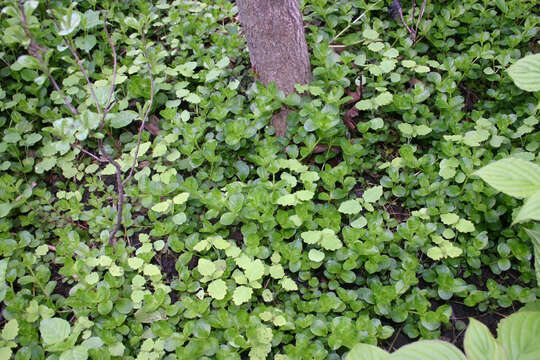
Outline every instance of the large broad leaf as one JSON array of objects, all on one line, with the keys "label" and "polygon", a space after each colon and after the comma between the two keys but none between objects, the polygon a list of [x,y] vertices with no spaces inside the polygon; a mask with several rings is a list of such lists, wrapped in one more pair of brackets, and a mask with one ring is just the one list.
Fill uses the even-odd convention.
[{"label": "large broad leaf", "polygon": [[390,354],[387,352],[381,349],[376,346],[368,344],[359,344],[354,346],[350,352],[346,356],[345,360],[385,360],[389,358]]},{"label": "large broad leaf", "polygon": [[507,71],[517,87],[523,90],[530,91],[540,91],[540,54],[535,54],[533,55],[526,56],[509,67]]},{"label": "large broad leaf", "polygon": [[499,322],[498,331],[498,340],[505,350],[507,355],[507,360],[538,360],[540,355],[540,312],[517,312]]},{"label": "large broad leaf", "polygon": [[466,360],[465,355],[455,346],[447,342],[436,340],[423,340],[402,347],[397,351],[391,354],[388,360],[427,360],[425,359],[434,360]]},{"label": "large broad leaf", "polygon": [[519,211],[514,221],[516,223],[524,222],[532,220],[540,220],[540,191],[539,191],[526,199],[525,203]]},{"label": "large broad leaf", "polygon": [[506,359],[504,351],[500,344],[498,344],[488,328],[480,322],[471,318],[470,322],[465,334],[464,343],[464,347],[468,360],[482,360],[486,359],[495,360],[504,360]]},{"label": "large broad leaf", "polygon": [[58,343],[62,341],[68,337],[70,333],[71,329],[69,322],[63,319],[59,318],[50,318],[41,320],[39,328],[43,341],[44,345],[50,345]]},{"label": "large broad leaf", "polygon": [[518,198],[524,198],[532,195],[540,190],[540,166],[534,163],[524,160],[516,158],[507,158],[492,163],[476,171],[474,174],[480,177],[490,185],[496,189],[509,195]]},{"label": "large broad leaf", "polygon": [[533,245],[534,253],[535,269],[537,281],[538,286],[540,286],[540,225],[536,225],[534,229],[525,229],[531,238]]}]

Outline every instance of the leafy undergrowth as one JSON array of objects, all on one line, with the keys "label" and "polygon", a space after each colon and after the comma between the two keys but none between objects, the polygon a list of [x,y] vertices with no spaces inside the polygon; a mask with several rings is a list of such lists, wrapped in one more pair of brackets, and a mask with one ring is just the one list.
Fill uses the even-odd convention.
[{"label": "leafy undergrowth", "polygon": [[[0,127],[0,293],[2,326],[0,358],[95,358],[338,359],[358,343],[380,344],[389,351],[414,339],[444,339],[460,345],[469,315],[493,328],[499,319],[540,296],[532,263],[533,250],[526,225],[512,226],[512,213],[523,203],[490,187],[472,172],[495,160],[511,156],[539,163],[540,138],[535,94],[518,89],[504,69],[537,49],[539,17],[533,12],[534,1],[460,1],[428,3],[415,43],[403,25],[388,15],[386,2],[302,0],[314,79],[302,95],[285,97],[271,86],[256,85],[234,3],[224,0],[202,1],[146,2],[92,1],[62,2],[23,1],[24,18],[18,1],[5,1],[1,14]],[[273,112],[285,104],[291,107],[286,138],[276,138],[269,124]],[[118,196],[124,196],[120,230],[111,236],[117,222]],[[117,174],[125,188],[119,192]]]}]

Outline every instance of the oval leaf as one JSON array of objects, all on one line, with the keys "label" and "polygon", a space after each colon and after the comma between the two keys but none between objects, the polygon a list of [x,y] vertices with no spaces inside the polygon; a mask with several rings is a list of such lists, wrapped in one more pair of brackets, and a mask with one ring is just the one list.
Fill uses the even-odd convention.
[{"label": "oval leaf", "polygon": [[523,90],[530,91],[540,91],[540,54],[535,54],[533,55],[526,56],[509,67],[507,71],[510,76],[516,85],[518,87]]},{"label": "oval leaf", "polygon": [[500,345],[498,344],[489,330],[485,325],[471,317],[470,322],[465,334],[464,343],[464,347],[468,360],[485,360],[483,359],[501,360],[505,359],[504,351]]},{"label": "oval leaf", "polygon": [[524,222],[532,220],[540,221],[540,191],[530,197],[526,199],[525,203],[519,211],[516,217],[514,222],[517,223]]},{"label": "oval leaf", "polygon": [[540,166],[531,162],[517,158],[507,158],[492,163],[478,170],[474,173],[494,188],[504,193],[517,198],[524,198],[532,195],[540,190]]},{"label": "oval leaf", "polygon": [[354,346],[350,352],[346,356],[345,360],[385,360],[389,358],[390,354],[387,352],[381,349],[376,346],[368,344],[359,344]]},{"label": "oval leaf", "polygon": [[466,358],[462,352],[458,348],[451,344],[443,341],[435,340],[423,340],[402,347],[397,351],[391,354],[388,360],[424,360],[428,359],[433,360],[466,360]]},{"label": "oval leaf", "polygon": [[58,343],[62,341],[68,337],[70,333],[71,329],[69,322],[63,319],[59,318],[50,318],[41,320],[39,328],[43,341],[45,345],[50,345]]},{"label": "oval leaf", "polygon": [[517,312],[500,321],[498,328],[498,340],[502,345],[506,352],[508,360],[533,360],[538,359],[538,354],[540,354],[540,312]]}]

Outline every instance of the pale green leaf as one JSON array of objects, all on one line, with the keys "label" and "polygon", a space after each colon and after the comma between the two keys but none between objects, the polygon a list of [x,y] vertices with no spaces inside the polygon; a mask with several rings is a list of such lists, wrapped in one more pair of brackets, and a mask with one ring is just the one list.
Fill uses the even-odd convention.
[{"label": "pale green leaf", "polygon": [[222,250],[229,248],[231,245],[228,241],[224,240],[221,236],[216,236],[218,237],[213,238],[212,242],[214,247],[217,249]]},{"label": "pale green leaf", "polygon": [[295,192],[295,195],[298,200],[305,201],[311,200],[313,198],[314,194],[312,191],[305,190],[302,190]]},{"label": "pale green leaf", "polygon": [[219,223],[222,225],[228,226],[232,224],[236,218],[236,214],[229,211],[225,213],[219,218]]},{"label": "pale green leaf", "polygon": [[369,110],[374,108],[375,107],[376,107],[372,101],[370,100],[364,100],[366,99],[358,101],[355,105],[355,107],[360,110]]},{"label": "pale green leaf", "polygon": [[[116,128],[121,128],[126,126],[130,124],[134,120],[140,116],[134,111],[130,110],[125,110],[127,111],[123,111],[116,113],[111,113],[107,114],[107,119],[110,123],[111,127]],[[105,95],[108,96],[108,92],[105,92]],[[106,99],[101,102],[105,103]]]},{"label": "pale green leaf", "polygon": [[124,275],[124,269],[121,267],[115,264],[112,264],[109,269],[109,273],[113,276],[116,277],[120,277]]},{"label": "pale green leaf", "polygon": [[144,275],[149,276],[157,276],[161,274],[159,267],[153,264],[145,264],[143,268],[143,271]]},{"label": "pale green leaf", "polygon": [[183,225],[187,220],[187,215],[183,212],[182,212],[175,214],[172,218],[173,223],[174,223],[177,225]]},{"label": "pale green leaf", "polygon": [[467,233],[471,232],[475,230],[475,226],[474,225],[471,221],[464,219],[459,219],[458,223],[455,226],[456,229],[460,232]]},{"label": "pale green leaf", "polygon": [[116,169],[114,165],[110,163],[106,165],[101,172],[101,175],[112,175],[116,173]]},{"label": "pale green leaf", "polygon": [[338,210],[340,212],[346,214],[357,214],[362,210],[362,206],[360,204],[358,200],[354,199],[350,200],[348,200],[344,202],[342,202]]},{"label": "pale green leaf", "polygon": [[13,340],[17,337],[19,330],[19,325],[17,319],[11,319],[5,324],[1,334],[3,339],[7,341],[9,341]]},{"label": "pale green leaf", "polygon": [[11,359],[12,351],[9,347],[5,346],[4,347],[0,347],[0,359]]},{"label": "pale green leaf", "polygon": [[43,256],[47,254],[49,250],[49,249],[48,245],[44,244],[43,244],[39,246],[38,246],[35,251],[35,255],[38,256]]},{"label": "pale green leaf", "polygon": [[451,213],[446,213],[448,214],[441,214],[440,217],[442,222],[447,225],[451,225],[457,223],[459,219],[459,216],[455,214]]},{"label": "pale green leaf", "polygon": [[540,224],[536,224],[534,228],[530,229],[524,228],[524,230],[528,233],[531,238],[533,244],[534,256],[535,270],[537,281],[538,286],[540,287]]},{"label": "pale green leaf", "polygon": [[504,360],[506,359],[503,348],[497,342],[487,327],[480,322],[470,317],[470,321],[464,337],[464,347],[468,360],[482,360],[486,359],[493,360]]},{"label": "pale green leaf", "polygon": [[526,56],[519,60],[508,68],[507,71],[510,76],[516,85],[518,87],[523,90],[534,92],[535,91],[540,91],[540,53]]},{"label": "pale green leaf", "polygon": [[443,253],[441,248],[437,247],[430,247],[432,248],[428,249],[427,254],[428,257],[434,260],[439,260],[443,258]]},{"label": "pale green leaf", "polygon": [[525,222],[533,220],[540,221],[540,191],[539,191],[526,199],[523,205],[517,214],[516,218],[515,218],[514,222],[517,223]]},{"label": "pale green leaf", "polygon": [[466,360],[465,355],[456,347],[450,343],[438,340],[422,340],[403,346],[388,357],[388,360],[462,360]]},{"label": "pale green leaf", "polygon": [[474,173],[496,189],[509,195],[518,198],[523,198],[528,197],[540,190],[540,165],[524,160],[517,158],[507,158],[492,163],[478,170]]},{"label": "pale green leaf", "polygon": [[249,282],[255,281],[260,279],[264,274],[265,267],[261,260],[257,259],[256,260],[248,264],[246,268],[245,269],[245,274]]},{"label": "pale green leaf", "polygon": [[293,206],[297,204],[299,202],[294,194],[286,194],[277,199],[276,203],[279,205],[286,206]]},{"label": "pale green leaf", "polygon": [[308,244],[314,244],[320,241],[322,235],[320,231],[307,231],[301,233],[301,236],[304,242]]},{"label": "pale green leaf", "polygon": [[4,217],[8,215],[12,207],[12,205],[8,203],[1,203],[0,206],[0,218]]},{"label": "pale green leaf", "polygon": [[76,11],[72,11],[71,14],[68,14],[62,17],[60,23],[59,22],[60,28],[58,32],[58,35],[63,36],[65,36],[75,31],[78,25],[80,24],[81,18],[80,14]]},{"label": "pale green leaf", "polygon": [[407,123],[400,123],[398,126],[398,128],[405,137],[410,137],[414,134],[414,130],[413,126]]},{"label": "pale green leaf", "polygon": [[144,260],[138,257],[128,258],[128,263],[129,267],[135,270],[140,268],[144,263]]},{"label": "pale green leaf", "polygon": [[373,187],[367,190],[363,193],[363,198],[366,202],[371,203],[378,201],[381,197],[383,193],[383,189],[381,185]]},{"label": "pale green leaf", "polygon": [[308,254],[308,258],[312,261],[316,262],[320,262],[324,259],[325,255],[324,252],[320,251],[316,249],[311,249]]},{"label": "pale green leaf", "polygon": [[351,225],[350,226],[356,229],[359,229],[365,227],[367,224],[367,219],[363,216],[361,216],[349,224]]},{"label": "pale green leaf", "polygon": [[340,249],[342,247],[342,243],[333,230],[329,229],[323,229],[322,232],[321,241],[321,245],[324,249],[332,251]]},{"label": "pale green leaf", "polygon": [[498,342],[502,345],[506,352],[508,360],[537,360],[540,353],[540,312],[532,312],[524,311],[515,313],[500,321],[498,327]]},{"label": "pale green leaf", "polygon": [[269,272],[271,277],[275,279],[280,279],[284,277],[284,271],[282,265],[278,264],[274,264],[269,267]]},{"label": "pale green leaf", "polygon": [[56,344],[62,341],[68,337],[71,331],[71,327],[68,321],[60,318],[50,318],[41,320],[39,328],[41,336],[43,340],[44,345],[49,345]]},{"label": "pale green leaf", "polygon": [[96,272],[92,272],[85,276],[85,280],[89,285],[93,285],[96,284],[99,280],[99,274]]},{"label": "pale green leaf", "polygon": [[182,192],[174,197],[173,200],[174,204],[180,205],[181,204],[185,203],[189,198],[190,194],[187,192]]},{"label": "pale green leaf", "polygon": [[65,351],[61,354],[59,360],[86,360],[88,357],[88,350],[84,347],[79,345]]},{"label": "pale green leaf", "polygon": [[384,44],[381,42],[373,42],[368,45],[368,49],[374,52],[378,52],[384,49]]},{"label": "pale green leaf", "polygon": [[297,284],[291,279],[289,277],[285,277],[279,281],[284,290],[290,291],[294,291],[298,290]]},{"label": "pale green leaf", "polygon": [[193,93],[189,93],[184,99],[189,102],[195,104],[199,104],[201,101],[202,100],[197,94]]},{"label": "pale green leaf", "polygon": [[215,264],[211,261],[204,258],[200,258],[198,261],[197,269],[200,273],[201,275],[205,276],[209,276],[213,274],[216,270],[216,268]]},{"label": "pale green leaf", "polygon": [[161,202],[154,205],[151,209],[156,212],[161,213],[166,212],[169,208],[171,204],[171,200],[168,200]]},{"label": "pale green leaf", "polygon": [[226,282],[221,279],[217,279],[213,281],[208,285],[208,294],[213,298],[217,300],[221,300],[225,298],[227,290]]},{"label": "pale green leaf", "polygon": [[387,360],[390,354],[374,345],[361,343],[354,346],[344,359],[347,360]]},{"label": "pale green leaf", "polygon": [[158,143],[154,148],[152,153],[152,157],[158,157],[162,156],[167,153],[167,148],[166,144],[162,143]]},{"label": "pale green leaf", "polygon": [[307,171],[302,173],[301,172],[300,179],[302,182],[313,182],[311,183],[318,181],[320,177],[319,176],[317,172],[313,171]]},{"label": "pale green leaf", "polygon": [[379,105],[380,106],[389,105],[393,100],[393,95],[389,92],[385,91],[377,96],[374,100],[375,104]]},{"label": "pale green leaf", "polygon": [[365,29],[362,34],[364,38],[365,38],[369,40],[376,40],[379,36],[378,32],[372,29]]},{"label": "pale green leaf", "polygon": [[238,306],[249,301],[251,298],[253,292],[252,288],[245,286],[238,286],[234,291],[233,296],[233,300],[234,304]]}]

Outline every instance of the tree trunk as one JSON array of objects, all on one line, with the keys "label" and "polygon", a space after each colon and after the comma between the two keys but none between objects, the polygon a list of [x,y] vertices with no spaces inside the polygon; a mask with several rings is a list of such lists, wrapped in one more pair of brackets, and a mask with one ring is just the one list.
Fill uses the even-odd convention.
[{"label": "tree trunk", "polygon": [[[295,91],[294,84],[308,84],[311,80],[311,72],[309,56],[304,30],[302,16],[297,0],[236,0],[239,12],[239,19],[245,33],[250,54],[251,63],[263,84],[274,82],[277,88],[287,95]],[[284,136],[286,131],[286,118],[288,113],[288,109],[282,109],[279,113],[275,114],[271,124],[275,127],[277,136]]]}]

